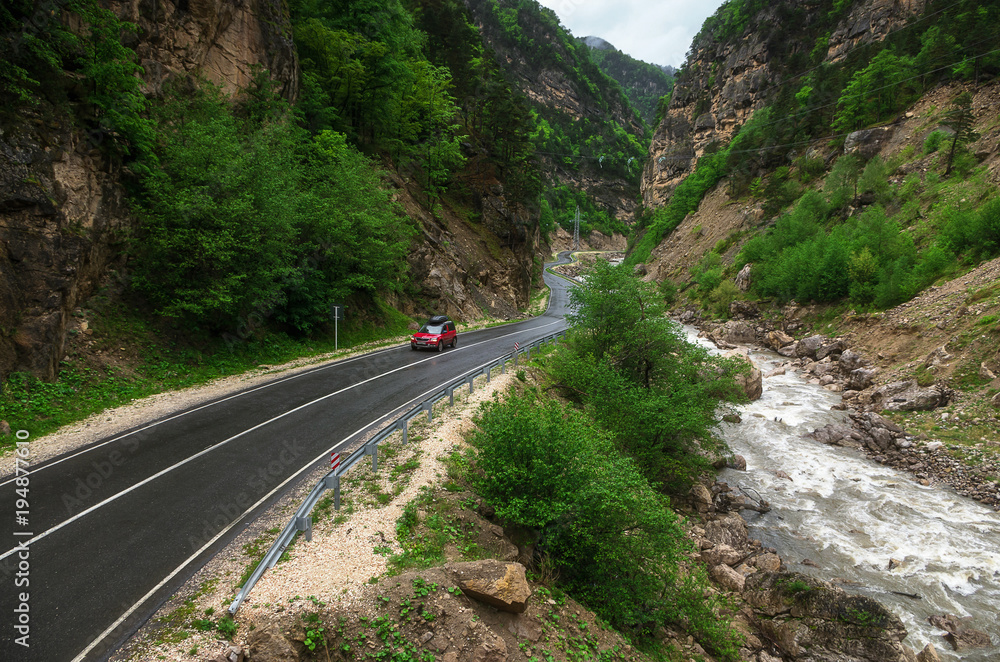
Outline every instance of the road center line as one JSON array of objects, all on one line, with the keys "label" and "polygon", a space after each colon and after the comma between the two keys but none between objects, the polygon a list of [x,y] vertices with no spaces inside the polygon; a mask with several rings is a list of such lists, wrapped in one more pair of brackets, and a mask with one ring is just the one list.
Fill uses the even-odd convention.
[{"label": "road center line", "polygon": [[[80,662],[102,641],[145,603],[150,598],[173,578],[235,526],[242,521],[247,514],[253,511],[264,503],[283,487],[306,471],[316,467],[319,462],[326,459],[329,453],[337,450],[351,439],[375,426],[392,415],[388,414],[375,419],[344,438],[306,464],[295,473],[287,478],[254,504],[176,568],[156,586],[136,602],[79,654],[71,662]],[[439,386],[426,391],[393,410],[398,411],[415,402],[419,402],[425,397],[437,391]],[[480,366],[481,369],[490,364],[486,363]]]},{"label": "road center line", "polygon": [[[0,556],[0,561],[13,554],[24,546],[28,546],[67,526],[88,514],[128,494],[170,472],[193,461],[206,454],[267,425],[306,408],[359,386],[436,358],[436,356],[391,370],[328,394],[283,413],[215,444],[170,466],[66,520],[25,542],[19,547],[15,547]],[[562,322],[557,321],[550,324],[528,330],[534,331]],[[482,343],[476,343],[456,350],[470,349]],[[520,331],[493,339],[498,340],[524,331]]]},{"label": "road center line", "polygon": [[[335,361],[297,374],[286,377],[206,403],[195,408],[176,414],[134,430],[126,432],[105,441],[70,453],[54,461],[32,470],[31,475],[45,470],[84,454],[163,424],[216,405],[305,376],[335,367],[340,366],[398,348],[392,347],[339,361]],[[558,322],[520,331],[516,331],[493,340],[497,340],[517,334],[544,328]],[[0,488],[15,481],[16,476],[12,476],[0,482]],[[487,340],[458,348],[458,350],[468,349],[492,340]],[[412,366],[432,359],[423,359],[407,365]],[[394,370],[383,374],[392,374]]]}]

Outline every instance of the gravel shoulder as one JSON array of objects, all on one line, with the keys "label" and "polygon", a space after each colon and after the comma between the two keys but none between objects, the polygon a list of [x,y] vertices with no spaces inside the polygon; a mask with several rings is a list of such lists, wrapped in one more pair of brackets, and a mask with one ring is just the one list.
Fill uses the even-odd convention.
[{"label": "gravel shoulder", "polygon": [[322,602],[355,613],[375,614],[377,608],[365,586],[388,569],[388,555],[400,552],[394,528],[406,505],[425,487],[443,483],[447,478],[443,458],[461,447],[478,404],[506,390],[512,380],[510,373],[477,380],[475,392],[457,394],[454,408],[444,401],[436,408],[432,423],[421,417],[410,423],[409,444],[403,446],[399,433],[380,444],[379,473],[372,473],[370,463],[358,463],[342,483],[342,509],[334,512],[329,500],[321,500],[313,512],[312,542],[299,536],[279,563],[261,578],[235,616],[236,634],[228,639],[217,628],[218,619],[225,614],[241,583],[240,579],[268,547],[327,468],[318,466],[257,519],[247,524],[234,540],[189,577],[187,581],[111,659],[116,662],[154,660],[201,660],[212,657],[234,642],[245,647],[249,633],[279,616],[286,620]]}]

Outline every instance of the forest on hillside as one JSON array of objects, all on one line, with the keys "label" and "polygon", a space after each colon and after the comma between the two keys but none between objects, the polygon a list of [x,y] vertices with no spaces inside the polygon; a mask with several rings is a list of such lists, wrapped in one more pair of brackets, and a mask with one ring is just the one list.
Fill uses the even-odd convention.
[{"label": "forest on hillside", "polygon": [[[768,45],[770,71],[777,82],[767,88],[766,102],[727,144],[715,144],[700,158],[693,173],[675,189],[667,206],[646,213],[629,259],[639,263],[724,179],[730,197],[758,202],[767,225],[757,237],[733,236],[717,245],[693,270],[697,297],[721,312],[738,293],[730,280],[743,265],[753,264],[753,295],[783,302],[791,299],[882,309],[901,303],[938,280],[1000,254],[1000,215],[994,186],[970,146],[978,139],[970,91],[996,80],[1000,72],[1000,54],[993,43],[991,27],[1000,16],[998,3],[956,2],[942,7],[932,3],[882,40],[861,44],[836,61],[826,60],[830,34],[857,3],[842,0],[819,12],[791,3],[774,6],[753,0],[730,0],[706,22],[692,50],[739,38],[751,29]],[[890,124],[922,96],[953,83],[968,88],[928,118],[926,139],[890,158],[840,154],[851,132]],[[692,57],[677,75],[677,86],[719,89],[713,62],[708,70]],[[736,243],[744,247],[731,264],[721,258]],[[775,12],[782,20],[760,24],[765,12]],[[695,115],[708,106],[698,104]]]}]

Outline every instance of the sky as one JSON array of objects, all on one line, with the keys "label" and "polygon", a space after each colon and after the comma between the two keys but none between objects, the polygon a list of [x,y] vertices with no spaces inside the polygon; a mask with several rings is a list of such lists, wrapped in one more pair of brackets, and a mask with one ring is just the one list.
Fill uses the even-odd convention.
[{"label": "sky", "polygon": [[597,36],[603,38],[620,50],[633,57],[650,63],[678,67],[682,64],[693,39],[706,18],[714,13],[724,0],[539,0],[540,4],[555,11],[564,27],[568,28],[575,37]]}]

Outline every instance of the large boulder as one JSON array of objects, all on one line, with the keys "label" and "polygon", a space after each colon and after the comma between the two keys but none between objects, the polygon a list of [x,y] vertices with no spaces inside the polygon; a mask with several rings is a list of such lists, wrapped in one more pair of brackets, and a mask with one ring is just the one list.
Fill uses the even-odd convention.
[{"label": "large boulder", "polygon": [[908,633],[900,619],[872,598],[849,594],[831,585],[797,573],[776,573],[758,572],[746,578],[743,596],[753,607],[761,630],[781,651],[786,658],[798,662],[827,662],[835,660],[858,662],[905,662],[912,659],[912,652],[901,643]]},{"label": "large boulder", "polygon": [[867,363],[864,357],[850,349],[846,349],[841,354],[838,361],[841,369],[845,374],[849,374],[853,371],[866,365]]},{"label": "large boulder", "polygon": [[745,585],[745,577],[728,565],[720,564],[709,568],[709,573],[712,579],[724,589],[733,592],[741,592]]},{"label": "large boulder", "polygon": [[992,642],[989,634],[969,627],[972,618],[963,618],[953,615],[935,615],[928,618],[930,624],[948,632],[945,636],[956,652],[960,652],[972,649],[990,647]]},{"label": "large boulder", "polygon": [[844,341],[838,339],[831,342],[827,342],[820,346],[816,353],[816,359],[821,360],[828,356],[830,356],[835,359],[839,358],[839,357],[845,349]]},{"label": "large boulder", "polygon": [[847,389],[857,391],[865,390],[871,386],[878,370],[867,368],[858,368],[851,371],[848,378],[846,386]]},{"label": "large boulder", "polygon": [[756,303],[748,301],[739,300],[735,300],[730,303],[729,310],[730,317],[737,320],[755,319],[761,316],[760,311]]},{"label": "large boulder", "polygon": [[914,379],[906,381],[890,383],[876,389],[872,396],[872,403],[882,409],[892,411],[929,411],[947,405],[954,393],[948,388],[942,385],[936,385],[925,388],[920,387]]},{"label": "large boulder", "polygon": [[748,263],[740,270],[735,279],[735,284],[738,289],[743,292],[749,291],[751,283],[751,277],[752,263]]},{"label": "large boulder", "polygon": [[763,393],[763,373],[746,354],[736,352],[726,355],[731,357],[740,359],[749,365],[749,370],[736,375],[734,380],[739,387],[750,401],[754,401],[760,398]]},{"label": "large boulder", "polygon": [[827,342],[827,337],[820,335],[813,335],[798,342],[796,349],[796,356],[800,358],[809,358],[816,359],[818,350]]},{"label": "large boulder", "polygon": [[769,331],[766,337],[765,342],[766,345],[773,350],[777,351],[795,342],[793,337],[780,330]]},{"label": "large boulder", "polygon": [[823,427],[815,430],[811,433],[807,435],[824,444],[836,444],[846,438],[850,438],[852,431],[849,427],[833,424],[828,424]]},{"label": "large boulder", "polygon": [[482,561],[450,563],[444,566],[445,571],[451,574],[463,592],[471,598],[491,605],[502,611],[513,613],[522,613],[526,609],[527,601],[531,594],[531,589],[527,582],[524,566],[519,563],[506,563],[492,559]]},{"label": "large boulder", "polygon": [[746,345],[756,343],[756,333],[754,327],[744,321],[738,320],[730,320],[710,333],[708,337],[719,346],[726,348],[736,345]]},{"label": "large boulder", "polygon": [[705,538],[717,545],[727,545],[732,548],[739,549],[746,547],[749,543],[748,530],[744,520],[737,514],[730,514],[724,517],[708,522],[705,527]]}]

